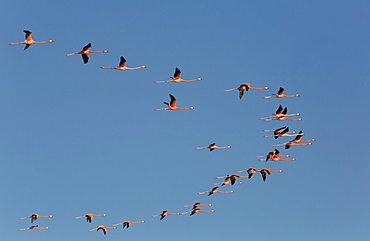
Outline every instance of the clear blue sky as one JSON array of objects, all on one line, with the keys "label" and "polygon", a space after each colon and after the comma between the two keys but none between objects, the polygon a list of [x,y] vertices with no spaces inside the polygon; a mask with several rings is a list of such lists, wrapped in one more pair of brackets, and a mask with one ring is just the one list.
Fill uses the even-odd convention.
[{"label": "clear blue sky", "polygon": [[[287,1],[104,1],[94,2],[85,0],[70,2],[13,0],[4,2],[0,10],[1,42],[0,121],[1,197],[1,241],[36,240],[40,241],[93,240],[225,240],[230,238],[242,240],[369,240],[370,197],[368,172],[370,168],[369,158],[365,151],[368,147],[369,101],[370,52],[369,41],[370,1]],[[294,162],[259,162],[255,156],[264,155],[273,149],[271,145],[292,139],[288,137],[278,140],[262,138],[262,129],[275,129],[286,125],[295,131],[304,130],[304,139],[318,139],[313,145],[279,150],[298,160]],[[258,172],[252,180],[242,179],[244,185],[224,186],[219,190],[234,190],[233,194],[196,195],[197,192],[210,190],[217,181],[214,177],[230,174],[251,167],[280,170],[284,173],[272,173],[264,183]],[[166,211],[183,213],[189,209],[181,206],[195,202],[211,203],[215,212],[194,215],[170,216],[161,221],[150,216]],[[301,112],[302,122],[265,122],[257,119],[272,114],[280,104],[288,107],[291,113]],[[86,232],[98,225],[112,225],[126,220],[137,221],[145,220],[144,224],[133,225],[127,230],[108,230],[106,237],[100,232]],[[91,54],[89,63],[84,65],[80,56],[65,57],[64,54],[79,51],[91,41],[93,50],[108,50],[109,54]],[[6,44],[24,40],[24,29],[32,30],[35,41],[54,39],[53,43],[34,45],[23,52],[23,46]],[[153,108],[162,108],[170,93],[177,97],[179,107],[195,106],[195,110],[155,112]],[[198,82],[154,84],[154,80],[168,80],[176,67],[181,68],[183,79],[204,78]],[[147,65],[146,69],[129,71],[103,70],[100,66],[118,66],[119,56],[125,56],[128,66]],[[237,92],[222,92],[247,82],[256,87],[270,86],[270,90],[251,90],[240,100]],[[29,220],[17,220],[33,213],[55,217],[38,219],[35,224],[51,229],[18,231],[31,225]],[[288,94],[301,94],[300,98],[268,99],[261,98],[276,92],[281,85]],[[213,151],[193,149],[213,142],[233,148]],[[73,218],[88,213],[108,215],[95,218],[91,224]]]}]

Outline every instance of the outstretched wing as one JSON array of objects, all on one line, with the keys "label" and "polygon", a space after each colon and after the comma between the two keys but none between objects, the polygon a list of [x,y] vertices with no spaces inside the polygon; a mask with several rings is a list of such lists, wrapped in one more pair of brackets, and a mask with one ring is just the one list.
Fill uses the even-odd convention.
[{"label": "outstretched wing", "polygon": [[276,114],[281,114],[282,110],[283,112],[283,108],[280,104],[276,112]]},{"label": "outstretched wing", "polygon": [[126,62],[126,60],[122,55],[120,59],[119,67],[124,67]]},{"label": "outstretched wing", "polygon": [[26,44],[24,48],[24,50],[28,49],[31,45],[32,44]]},{"label": "outstretched wing", "polygon": [[82,54],[82,57],[84,64],[88,63],[89,57],[87,54]]},{"label": "outstretched wing", "polygon": [[170,105],[172,106],[176,106],[176,101],[177,101],[176,97],[175,97],[171,94],[169,94],[170,98],[171,98]]},{"label": "outstretched wing", "polygon": [[181,71],[176,67],[173,79],[181,78],[180,77]]},{"label": "outstretched wing", "polygon": [[283,115],[287,114],[287,110],[288,112],[287,108],[286,106],[282,112],[282,114],[285,114]]},{"label": "outstretched wing", "polygon": [[32,38],[32,34],[33,32],[29,30],[23,30],[26,34],[25,36],[25,40],[31,39]]},{"label": "outstretched wing", "polygon": [[90,42],[88,45],[87,43],[87,45],[83,47],[83,51],[86,51],[87,50],[92,46]]},{"label": "outstretched wing", "polygon": [[281,87],[280,88],[278,92],[278,95],[282,95],[285,89]]}]

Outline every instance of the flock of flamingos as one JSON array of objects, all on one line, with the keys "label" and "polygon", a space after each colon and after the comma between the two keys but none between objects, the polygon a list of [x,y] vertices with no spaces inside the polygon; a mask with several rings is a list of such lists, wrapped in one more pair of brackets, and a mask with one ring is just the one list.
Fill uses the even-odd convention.
[{"label": "flock of flamingos", "polygon": [[[284,126],[274,130],[262,130],[265,132],[269,132],[272,134],[262,137],[272,137],[276,139],[286,136],[295,138],[291,141],[275,145],[272,147],[283,146],[288,150],[291,146],[310,145],[316,139],[306,140],[302,140],[303,133],[301,130],[298,134],[294,131],[290,131],[288,127]],[[239,184],[243,182],[236,182],[237,178],[246,178],[251,179],[256,172],[261,173],[263,181],[266,181],[267,176],[274,172],[282,172],[282,170],[273,170],[266,168],[259,170],[255,168],[250,168],[246,170],[237,171],[237,173],[247,172],[248,176],[242,176],[238,174],[233,174],[220,177],[216,177],[216,179],[225,179],[220,183],[213,184],[223,186],[228,184],[232,185]],[[208,212],[214,212],[214,210],[208,210],[204,211],[199,207],[206,207],[213,206],[210,204],[195,203],[190,205],[184,205],[184,207],[192,207],[192,210],[182,213],[170,213],[166,210],[159,214],[151,216],[154,217],[160,216],[160,220],[169,215],[181,215],[190,213],[191,216],[197,213]],[[289,114],[287,107],[284,108],[280,105],[274,114],[260,119],[266,121],[276,120],[280,121],[285,120],[300,121],[303,119],[294,119],[289,117],[301,115],[299,113]],[[280,155],[279,149],[275,149],[266,155],[256,157],[261,161],[293,161],[296,159],[285,159],[281,157],[289,157],[289,155]],[[120,223],[108,226],[100,225],[89,231],[100,230],[106,235],[108,229],[116,229],[116,226],[123,225],[123,228],[129,228],[132,223],[144,223],[144,221],[125,221]],[[9,45],[25,44],[24,50],[28,49],[33,44],[54,42],[51,40],[37,42],[32,39],[32,31],[24,30],[25,34],[25,41],[16,43],[9,43]],[[93,46],[89,42],[81,51],[64,55],[69,56],[81,54],[84,64],[88,63],[89,59],[88,53],[106,53],[109,51],[94,51],[88,50]],[[170,102],[162,102],[168,107],[156,109],[154,111],[165,110],[181,110],[194,109],[194,107],[185,107],[181,108],[176,106],[176,97],[170,94]],[[155,83],[163,83],[172,82],[176,83],[197,81],[203,79],[199,78],[189,80],[185,80],[180,77],[181,71],[176,67],[174,75],[171,80],[159,81],[155,81]],[[236,88],[224,90],[226,92],[235,90],[239,90],[239,97],[241,100],[245,93],[251,89],[270,89],[267,87],[259,88],[251,87],[249,83],[245,83]],[[126,66],[126,59],[121,56],[119,66],[117,67],[99,67],[103,69],[129,70],[146,68],[146,66],[135,67],[131,68]],[[284,88],[280,87],[277,93],[270,96],[264,96],[263,98],[299,97],[299,94],[291,95],[284,95]],[[209,196],[215,193],[233,193],[233,191],[220,191],[217,186],[208,191],[200,192],[196,194],[207,194]],[[208,149],[212,151],[216,149],[226,149],[231,147],[229,146],[220,147],[213,143],[205,147],[195,147],[195,149]],[[85,214],[74,219],[85,218],[87,222],[91,223],[96,216],[107,216],[104,214],[100,215],[92,214]],[[32,224],[40,217],[53,217],[52,215],[44,216],[37,214],[33,214],[26,217],[20,218],[20,220],[30,218]],[[48,227],[38,227],[38,225],[34,225],[27,228],[23,228],[18,230],[41,229],[48,229]]]}]

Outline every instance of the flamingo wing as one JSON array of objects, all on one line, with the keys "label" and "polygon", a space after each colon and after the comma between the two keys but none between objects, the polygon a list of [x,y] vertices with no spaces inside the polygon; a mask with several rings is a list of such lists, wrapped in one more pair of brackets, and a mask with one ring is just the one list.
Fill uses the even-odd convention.
[{"label": "flamingo wing", "polygon": [[122,55],[120,59],[119,67],[124,67],[126,62],[126,60]]},{"label": "flamingo wing", "polygon": [[282,112],[282,114],[287,114],[288,111],[286,106]]},{"label": "flamingo wing", "polygon": [[181,71],[176,67],[173,79],[181,78],[180,77]]},{"label": "flamingo wing", "polygon": [[169,94],[171,100],[170,103],[171,106],[176,106],[176,101],[177,101],[176,97],[175,97],[171,94]]},{"label": "flamingo wing", "polygon": [[283,108],[280,104],[276,112],[276,114],[280,114],[283,110]]},{"label": "flamingo wing", "polygon": [[25,40],[30,39],[32,38],[32,34],[33,32],[29,30],[22,30],[26,33],[25,38]]},{"label": "flamingo wing", "polygon": [[280,88],[278,92],[278,95],[282,95],[285,89],[281,87]]},{"label": "flamingo wing", "polygon": [[24,48],[24,50],[28,49],[31,45],[32,44],[26,44]]},{"label": "flamingo wing", "polygon": [[87,44],[87,45],[83,47],[82,51],[86,51],[87,50],[91,47],[92,47],[91,43]]},{"label": "flamingo wing", "polygon": [[82,57],[84,64],[88,63],[89,59],[89,58],[88,54],[82,54]]},{"label": "flamingo wing", "polygon": [[239,97],[241,100],[246,90],[245,88],[240,88],[239,91]]},{"label": "flamingo wing", "polygon": [[303,135],[303,133],[301,130],[298,135],[295,137],[293,141],[297,141],[300,140]]}]

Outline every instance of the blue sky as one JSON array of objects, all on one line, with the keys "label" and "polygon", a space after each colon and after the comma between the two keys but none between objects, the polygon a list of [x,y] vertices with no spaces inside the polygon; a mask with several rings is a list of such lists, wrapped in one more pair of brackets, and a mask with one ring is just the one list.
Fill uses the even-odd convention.
[{"label": "blue sky", "polygon": [[[365,150],[368,139],[365,135],[369,121],[369,15],[370,5],[368,1],[212,1],[81,1],[59,3],[37,1],[7,1],[0,10],[2,35],[0,48],[2,55],[0,97],[2,117],[0,123],[0,144],[2,196],[1,235],[3,241],[36,240],[134,240],[223,240],[228,238],[262,240],[368,240],[370,236],[368,225],[370,195],[367,171],[370,167]],[[303,139],[317,139],[312,146],[293,147],[289,150],[279,149],[297,160],[293,162],[259,162],[255,156],[264,155],[273,149],[271,145],[291,140],[288,136],[277,140],[262,138],[262,129],[275,129],[284,126],[306,133]],[[264,183],[258,172],[252,180],[242,179],[244,185],[224,186],[220,190],[234,190],[233,194],[196,195],[197,192],[210,190],[218,180],[214,178],[251,167],[284,171],[271,174]],[[170,216],[161,221],[150,216],[166,211],[183,212],[190,210],[181,206],[196,202],[211,203],[215,212],[194,215]],[[274,112],[280,104],[288,107],[290,113],[300,112],[303,122],[257,120]],[[145,220],[144,224],[134,224],[127,230],[108,230],[106,237],[100,232],[86,232],[98,225],[112,225],[126,220],[137,221]],[[91,54],[89,63],[84,65],[80,56],[65,57],[64,54],[79,51],[91,41],[93,50],[109,50],[108,54]],[[7,43],[24,41],[24,29],[32,30],[34,41],[54,39],[53,43],[33,45],[23,52],[23,45],[8,46]],[[169,94],[176,95],[178,107],[195,106],[194,110],[157,112],[152,109],[165,107],[163,101],[169,101]],[[55,216],[36,220],[40,227],[49,226],[49,230],[17,230],[31,226],[29,220],[17,220],[33,213]],[[251,90],[240,100],[237,92],[222,92],[247,82],[256,87],[270,86],[270,90]],[[198,82],[154,84],[155,80],[168,80],[178,66],[184,79],[204,78]],[[146,69],[120,71],[99,69],[100,66],[118,66],[120,56],[125,56],[129,67],[147,65]],[[265,99],[261,97],[276,93],[280,86],[286,88],[286,94],[301,94],[299,98]],[[74,218],[87,213],[104,214],[108,216],[95,218],[91,224]],[[198,146],[205,146],[214,142],[221,146],[230,145],[232,149],[214,150],[194,150]]]}]

